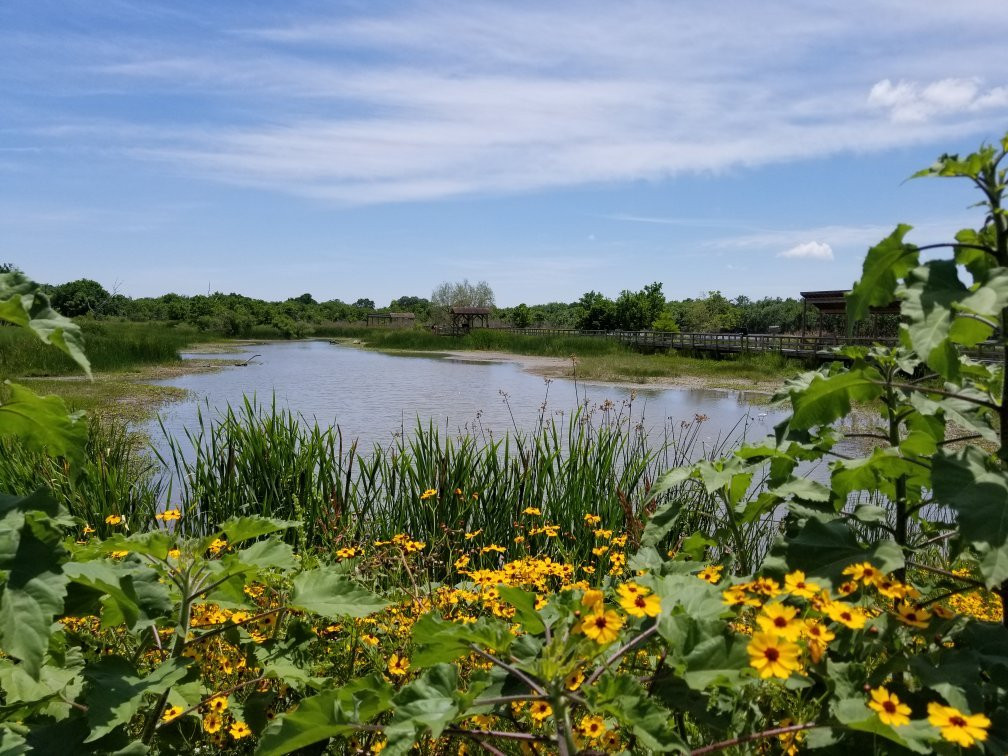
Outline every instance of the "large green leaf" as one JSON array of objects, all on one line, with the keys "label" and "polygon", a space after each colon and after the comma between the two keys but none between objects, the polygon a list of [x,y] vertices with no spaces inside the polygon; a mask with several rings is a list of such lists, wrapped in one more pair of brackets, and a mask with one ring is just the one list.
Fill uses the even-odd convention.
[{"label": "large green leaf", "polygon": [[742,674],[749,666],[745,643],[740,640],[717,635],[706,639],[697,644],[684,658],[685,668],[681,676],[688,686],[696,690],[705,690],[713,685],[732,686],[737,685],[742,679]]},{"label": "large green leaf", "polygon": [[847,298],[847,307],[848,329],[852,329],[854,324],[866,316],[871,307],[887,306],[894,300],[898,280],[917,265],[918,253],[917,247],[904,242],[903,238],[913,227],[901,223],[890,235],[869,250],[864,262],[861,279],[856,283]]},{"label": "large green leaf", "polygon": [[[928,262],[907,273],[905,288],[901,289],[904,299],[902,313],[907,320],[905,327],[914,351],[937,373],[947,379],[956,379],[959,374],[958,352],[949,337],[953,319],[953,305],[965,297],[967,290],[959,278],[955,263],[949,260],[937,260]],[[968,340],[976,336],[969,327],[969,323],[964,321],[959,330],[960,338]],[[983,333],[971,343],[976,343],[986,337],[987,333]],[[983,325],[975,321],[971,321],[978,326]]]},{"label": "large green leaf", "polygon": [[459,691],[458,668],[450,664],[438,664],[428,669],[424,674],[401,689],[394,699],[393,706],[395,713],[385,729],[388,744],[385,752],[392,756],[409,752],[413,745],[423,737],[438,738],[446,726],[459,715],[463,698]]},{"label": "large green leaf", "polygon": [[56,396],[43,397],[22,386],[6,381],[5,387],[10,399],[0,406],[0,436],[14,436],[27,447],[54,456],[63,456],[79,462],[83,457],[87,433],[86,423],[81,422],[82,413],[70,413],[63,400]]},{"label": "large green leaf", "polygon": [[881,395],[883,377],[875,368],[866,367],[861,369],[841,372],[828,376],[817,374],[805,389],[793,391],[790,395],[794,412],[787,424],[789,430],[806,430],[816,426],[827,425],[850,413],[853,402],[871,401]]},{"label": "large green leaf", "polygon": [[515,607],[516,613],[515,617],[522,625],[525,631],[537,634],[543,632],[545,627],[541,618],[535,608],[536,597],[534,593],[515,587],[503,585],[499,585],[498,589],[502,598],[510,604]]},{"label": "large green leaf", "polygon": [[413,627],[413,639],[416,646],[413,655],[414,664],[422,667],[438,663],[452,662],[469,653],[473,644],[494,649],[499,652],[506,651],[515,638],[506,624],[493,618],[482,617],[473,623],[452,622],[444,619],[436,614],[427,614],[416,622]]},{"label": "large green leaf", "polygon": [[19,660],[27,674],[37,681],[52,630],[53,620],[62,610],[68,580],[60,567],[67,554],[61,543],[62,534],[57,525],[65,522],[65,511],[46,494],[37,493],[27,497],[0,496],[0,575],[7,576],[0,593],[0,646],[7,655]]},{"label": "large green leaf", "polygon": [[187,659],[169,659],[144,677],[139,676],[133,665],[124,658],[116,656],[103,656],[96,662],[88,666],[84,674],[89,683],[87,694],[87,716],[91,731],[85,742],[93,742],[119,727],[129,723],[139,710],[146,695],[158,695],[185,678],[189,671],[186,665]]},{"label": "large green leaf", "polygon": [[376,674],[354,680],[343,687],[303,699],[294,710],[281,715],[271,722],[262,733],[256,753],[262,756],[280,756],[339,735],[348,735],[355,731],[357,725],[366,723],[390,708],[394,690],[387,680]]},{"label": "large green leaf", "polygon": [[977,551],[980,557],[980,567],[987,586],[992,587],[1008,580],[1008,474],[1000,470],[988,468],[987,455],[977,447],[967,447],[956,453],[942,452],[934,457],[933,466],[934,493],[939,502],[951,507],[957,514],[961,539]]},{"label": "large green leaf", "polygon": [[356,585],[344,575],[324,567],[299,573],[293,582],[290,603],[291,607],[328,617],[348,616],[353,617],[364,617],[388,607],[389,602]]},{"label": "large green leaf", "polygon": [[810,517],[798,533],[786,542],[785,550],[787,565],[792,569],[801,569],[811,576],[827,578],[835,584],[842,582],[842,572],[845,567],[856,562],[869,561],[884,572],[890,572],[903,567],[903,555],[897,544],[891,541],[883,541],[870,547],[862,545],[848,525],[841,519],[824,520],[817,517]]},{"label": "large green leaf", "polygon": [[44,342],[54,346],[70,356],[90,377],[90,366],[85,354],[80,328],[72,321],[60,315],[52,309],[48,298],[37,285],[19,272],[0,273],[0,319],[30,330]]},{"label": "large green leaf", "polygon": [[876,714],[868,708],[863,698],[848,698],[834,704],[834,715],[846,727],[853,730],[870,733],[887,739],[917,753],[930,753],[933,749],[931,744],[938,739],[938,732],[924,720],[918,720],[896,728],[883,724]]},{"label": "large green leaf", "polygon": [[107,628],[123,625],[132,631],[152,625],[157,618],[167,615],[174,606],[167,587],[161,580],[159,573],[153,569],[131,565],[95,561],[83,563],[74,562],[64,565],[64,573],[74,582],[106,594],[102,600],[102,625]]},{"label": "large green leaf", "polygon": [[593,711],[611,716],[623,726],[632,731],[643,747],[653,752],[673,752],[689,753],[688,749],[675,730],[675,721],[670,711],[660,705],[633,676],[626,674],[612,674],[607,672],[591,687],[583,691]]}]

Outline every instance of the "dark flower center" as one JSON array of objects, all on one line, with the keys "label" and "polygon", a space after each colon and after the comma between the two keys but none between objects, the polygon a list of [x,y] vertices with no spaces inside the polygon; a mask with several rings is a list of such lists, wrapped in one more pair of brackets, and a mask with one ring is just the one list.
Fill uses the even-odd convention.
[{"label": "dark flower center", "polygon": [[893,702],[888,700],[883,703],[883,707],[887,713],[891,714],[896,712],[896,708],[897,708]]},{"label": "dark flower center", "polygon": [[774,620],[774,624],[776,627],[783,628],[787,626],[788,622],[786,618],[782,617],[776,617]]},{"label": "dark flower center", "polygon": [[779,658],[780,654],[778,649],[774,648],[769,648],[764,651],[765,658],[772,662],[776,662]]},{"label": "dark flower center", "polygon": [[950,717],[950,724],[951,724],[957,727],[966,727],[967,723],[962,717],[956,716]]}]

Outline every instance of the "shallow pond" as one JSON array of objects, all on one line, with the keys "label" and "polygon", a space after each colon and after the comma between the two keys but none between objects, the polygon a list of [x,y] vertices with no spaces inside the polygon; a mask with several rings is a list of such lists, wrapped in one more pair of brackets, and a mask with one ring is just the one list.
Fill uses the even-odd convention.
[{"label": "shallow pond", "polygon": [[[568,412],[586,400],[592,405],[613,402],[612,413],[622,412],[635,425],[642,422],[652,432],[693,420],[698,413],[707,417],[698,440],[710,446],[728,434],[746,433],[748,439],[759,439],[772,431],[772,427],[787,414],[783,410],[752,403],[744,392],[674,388],[636,388],[607,384],[586,384],[564,379],[548,380],[527,372],[513,362],[480,362],[439,355],[393,355],[319,341],[260,343],[246,351],[226,355],[237,363],[259,354],[249,365],[183,376],[159,382],[189,390],[189,399],[166,406],[160,414],[167,431],[177,437],[196,426],[197,411],[206,404],[217,409],[241,404],[244,395],[266,404],[272,401],[323,425],[339,425],[346,439],[358,438],[363,452],[415,427],[417,421],[433,422],[452,433],[468,433],[498,438],[510,431],[535,429],[545,402],[545,417]],[[156,420],[144,428],[158,447],[163,445]]]}]

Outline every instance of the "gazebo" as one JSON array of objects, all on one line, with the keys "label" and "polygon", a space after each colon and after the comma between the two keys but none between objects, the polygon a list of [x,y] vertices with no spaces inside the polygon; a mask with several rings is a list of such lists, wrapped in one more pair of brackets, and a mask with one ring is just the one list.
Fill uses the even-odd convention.
[{"label": "gazebo", "polygon": [[[824,317],[836,317],[846,324],[847,295],[851,290],[827,290],[819,291],[800,292],[803,303],[801,336],[806,336],[808,307],[810,303],[819,313],[819,335],[822,336]],[[899,315],[901,302],[897,300],[887,305],[878,307],[870,307],[871,316],[886,315]]]},{"label": "gazebo", "polygon": [[451,307],[450,312],[453,331],[467,331],[478,325],[484,327],[488,327],[488,321],[491,310],[485,307]]}]

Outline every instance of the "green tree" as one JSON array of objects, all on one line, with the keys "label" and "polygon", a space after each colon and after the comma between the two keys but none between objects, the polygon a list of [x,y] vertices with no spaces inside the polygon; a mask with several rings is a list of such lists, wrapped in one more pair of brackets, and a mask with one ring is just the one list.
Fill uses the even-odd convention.
[{"label": "green tree", "polygon": [[68,317],[76,317],[90,314],[103,305],[112,295],[99,283],[91,279],[79,279],[56,286],[51,297],[53,307]]}]

